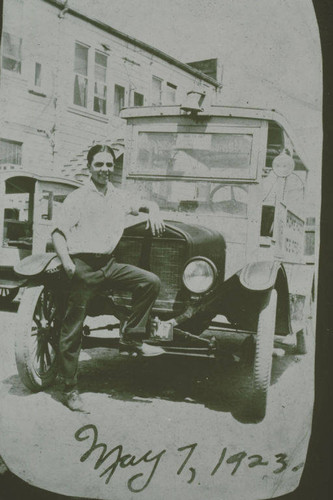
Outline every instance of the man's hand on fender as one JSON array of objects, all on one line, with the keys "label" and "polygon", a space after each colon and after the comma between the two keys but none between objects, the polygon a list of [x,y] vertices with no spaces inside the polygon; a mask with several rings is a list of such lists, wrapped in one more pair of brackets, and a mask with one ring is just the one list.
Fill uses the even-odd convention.
[{"label": "man's hand on fender", "polygon": [[146,226],[146,230],[150,228],[153,236],[161,236],[165,230],[165,227],[164,222],[160,214],[159,210],[153,210],[149,212],[149,213]]}]

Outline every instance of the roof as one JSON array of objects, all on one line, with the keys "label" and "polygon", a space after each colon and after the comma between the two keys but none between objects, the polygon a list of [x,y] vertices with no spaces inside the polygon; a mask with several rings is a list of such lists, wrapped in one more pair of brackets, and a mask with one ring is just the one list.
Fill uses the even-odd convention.
[{"label": "roof", "polygon": [[[276,121],[285,124],[286,122],[285,118],[280,113],[273,109],[256,108],[231,106],[213,105],[205,107],[203,102],[203,111],[198,112],[198,116],[221,116],[236,117],[254,119],[263,119]],[[179,105],[162,105],[160,106],[145,106],[124,108],[121,112],[121,118],[134,118],[153,116],[173,116],[186,115]]]},{"label": "roof", "polygon": [[72,15],[101,29],[110,34],[134,45],[160,58],[190,74],[210,84],[216,88],[221,88],[222,84],[215,79],[196,69],[188,64],[182,62],[160,50],[148,44],[126,34],[97,19],[90,17],[76,9],[66,5],[66,2],[59,0],[42,0],[45,2],[51,4],[60,9],[63,10]]},{"label": "roof", "polygon": [[69,179],[57,176],[48,175],[40,174],[33,172],[29,170],[25,170],[20,166],[15,166],[17,168],[12,168],[8,170],[0,172],[0,179],[1,181],[16,177],[26,177],[46,182],[52,182],[79,187],[82,183],[74,177]]}]

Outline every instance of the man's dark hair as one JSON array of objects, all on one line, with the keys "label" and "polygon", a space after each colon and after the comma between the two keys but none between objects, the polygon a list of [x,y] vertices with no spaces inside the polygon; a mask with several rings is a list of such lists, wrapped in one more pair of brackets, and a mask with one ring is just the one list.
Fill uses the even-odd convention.
[{"label": "man's dark hair", "polygon": [[95,144],[96,145],[92,146],[88,152],[87,157],[87,162],[90,166],[92,162],[94,157],[97,153],[103,152],[107,152],[111,154],[115,163],[116,157],[114,151],[109,145]]}]

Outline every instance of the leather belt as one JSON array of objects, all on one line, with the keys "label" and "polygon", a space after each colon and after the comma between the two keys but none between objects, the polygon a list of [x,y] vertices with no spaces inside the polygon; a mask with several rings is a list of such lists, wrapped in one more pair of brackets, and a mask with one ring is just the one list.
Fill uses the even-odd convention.
[{"label": "leather belt", "polygon": [[109,254],[105,253],[76,253],[78,254],[74,254],[73,257],[78,257],[78,258],[82,257],[85,258],[89,257],[100,258],[110,258],[114,256],[114,253]]}]

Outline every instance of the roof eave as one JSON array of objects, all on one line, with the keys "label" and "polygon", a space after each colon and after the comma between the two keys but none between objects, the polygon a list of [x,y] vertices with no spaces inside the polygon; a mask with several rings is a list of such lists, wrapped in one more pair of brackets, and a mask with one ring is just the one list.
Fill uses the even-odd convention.
[{"label": "roof eave", "polygon": [[116,29],[97,19],[89,17],[89,16],[69,6],[67,7],[59,0],[44,0],[45,2],[53,5],[58,8],[63,10],[66,9],[66,12],[78,18],[90,23],[108,33],[134,45],[168,62],[173,65],[213,86],[217,89],[222,88],[222,84],[213,78],[181,61],[150,45],[126,34]]}]

